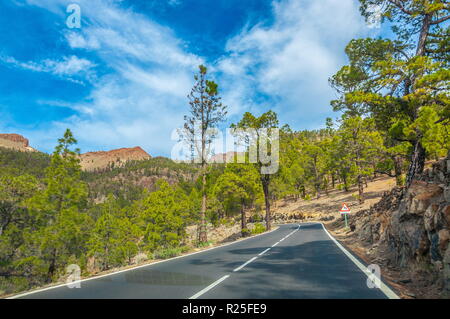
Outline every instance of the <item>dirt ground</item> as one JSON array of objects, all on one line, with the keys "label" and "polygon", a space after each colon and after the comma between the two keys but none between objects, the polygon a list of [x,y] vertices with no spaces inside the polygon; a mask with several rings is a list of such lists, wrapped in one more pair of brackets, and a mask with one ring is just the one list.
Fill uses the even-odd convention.
[{"label": "dirt ground", "polygon": [[368,183],[368,187],[364,187],[364,193],[365,203],[360,205],[356,197],[358,193],[357,188],[351,188],[349,192],[346,192],[342,190],[332,190],[327,194],[323,193],[319,199],[303,200],[293,201],[295,200],[282,200],[276,203],[274,207],[274,214],[285,214],[289,215],[294,213],[301,213],[306,217],[317,219],[317,218],[334,216],[336,218],[340,218],[339,210],[341,209],[343,203],[347,204],[351,211],[351,213],[355,213],[361,210],[367,209],[380,200],[383,192],[388,191],[395,186],[395,179],[393,178],[380,177],[371,182]]},{"label": "dirt ground", "polygon": [[[318,221],[323,222],[325,226],[336,239],[344,246],[367,264],[371,264],[375,263],[380,265],[382,272],[382,279],[402,298],[408,299],[419,298],[438,298],[439,294],[438,289],[430,283],[430,279],[424,274],[413,273],[390,267],[378,256],[371,255],[372,248],[360,242],[353,232],[346,228],[343,218],[339,212],[344,202],[351,210],[349,218],[352,218],[352,214],[369,208],[380,200],[384,192],[391,190],[395,185],[395,179],[387,177],[380,177],[369,183],[364,189],[365,203],[359,204],[356,196],[358,192],[356,188],[352,188],[348,193],[342,190],[335,190],[331,191],[327,194],[322,194],[319,199],[305,200],[301,200],[296,201],[291,199],[281,200],[274,205],[273,214],[276,219],[280,219],[280,215],[296,220],[296,217],[302,216],[303,221]],[[343,221],[336,224],[337,220]]]}]

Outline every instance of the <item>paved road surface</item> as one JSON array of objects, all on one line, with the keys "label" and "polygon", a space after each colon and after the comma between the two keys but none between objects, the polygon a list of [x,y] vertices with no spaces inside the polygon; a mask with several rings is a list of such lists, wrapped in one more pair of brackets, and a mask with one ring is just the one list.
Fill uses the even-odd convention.
[{"label": "paved road surface", "polygon": [[378,288],[370,289],[367,285],[367,277],[356,265],[336,244],[324,230],[321,224],[312,223],[281,225],[277,230],[259,236],[207,251],[135,269],[81,282],[81,288],[70,288],[63,286],[17,297],[24,298],[182,298],[225,298],[229,299],[254,298],[387,298],[386,294]]}]

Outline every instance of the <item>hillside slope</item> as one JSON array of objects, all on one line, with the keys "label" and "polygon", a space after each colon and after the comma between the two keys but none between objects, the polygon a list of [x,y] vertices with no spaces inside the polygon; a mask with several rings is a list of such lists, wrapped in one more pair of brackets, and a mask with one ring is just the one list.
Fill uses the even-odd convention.
[{"label": "hillside slope", "polygon": [[131,161],[135,161],[146,160],[152,157],[147,153],[140,147],[134,147],[132,148],[122,148],[109,151],[103,151],[91,152],[85,153],[80,155],[81,162],[81,166],[84,171],[92,171],[106,169],[112,167],[123,166],[127,162]]}]

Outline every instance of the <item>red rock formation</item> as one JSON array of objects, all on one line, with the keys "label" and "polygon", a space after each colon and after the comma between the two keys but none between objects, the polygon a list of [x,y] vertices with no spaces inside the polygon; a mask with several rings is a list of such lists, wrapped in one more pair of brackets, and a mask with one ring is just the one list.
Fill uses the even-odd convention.
[{"label": "red rock formation", "polygon": [[135,147],[133,148],[124,148],[107,151],[90,152],[80,155],[82,169],[87,171],[91,171],[99,169],[104,169],[113,166],[122,166],[125,162],[136,160],[136,161],[149,159],[152,157],[147,153],[140,147]]},{"label": "red rock formation", "polygon": [[24,148],[29,146],[29,140],[18,134],[0,134],[0,138],[3,139],[8,140],[13,142],[22,144]]},{"label": "red rock formation", "polygon": [[0,147],[4,147],[6,148],[13,149],[21,151],[36,151],[36,150],[29,146],[29,140],[22,136],[23,135],[15,134],[0,134]]}]

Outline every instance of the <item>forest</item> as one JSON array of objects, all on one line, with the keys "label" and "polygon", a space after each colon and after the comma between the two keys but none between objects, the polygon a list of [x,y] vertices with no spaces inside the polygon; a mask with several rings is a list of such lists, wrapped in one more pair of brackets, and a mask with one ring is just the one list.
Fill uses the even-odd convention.
[{"label": "forest", "polygon": [[[418,0],[400,1],[360,0],[362,16],[371,19],[370,5],[383,5],[383,20],[393,25],[393,39],[372,38],[354,39],[346,47],[347,63],[328,80],[338,96],[330,103],[338,119],[328,118],[320,130],[294,130],[286,123],[279,123],[277,114],[268,106],[261,106],[261,114],[244,113],[239,121],[230,126],[235,129],[250,128],[258,132],[280,129],[277,136],[278,150],[272,149],[273,139],[269,138],[269,151],[279,151],[279,170],[273,174],[264,173],[265,163],[259,159],[254,163],[242,163],[213,164],[207,161],[207,148],[214,139],[212,131],[227,117],[227,106],[223,105],[218,84],[211,80],[206,66],[200,66],[194,77],[194,85],[188,97],[183,138],[189,144],[199,143],[197,158],[201,161],[179,163],[162,157],[128,163],[96,172],[82,172],[79,161],[76,137],[69,129],[57,142],[53,154],[19,152],[0,148],[0,293],[11,293],[54,282],[65,276],[67,265],[78,265],[83,276],[90,275],[87,265],[92,262],[101,271],[135,263],[135,256],[145,254],[148,260],[171,257],[193,249],[186,241],[186,226],[198,225],[198,239],[194,247],[209,245],[205,227],[210,224],[240,223],[242,236],[271,229],[271,205],[277,200],[288,197],[298,200],[308,200],[319,197],[336,188],[348,191],[354,186],[358,188],[357,198],[361,203],[365,201],[364,188],[368,181],[380,175],[395,177],[398,186],[409,187],[416,175],[422,172],[426,162],[446,156],[450,149],[450,68],[450,28],[448,22],[448,2],[438,0]],[[252,230],[246,226],[249,220],[259,222]],[[142,182],[144,177],[151,177],[151,182]]]}]

